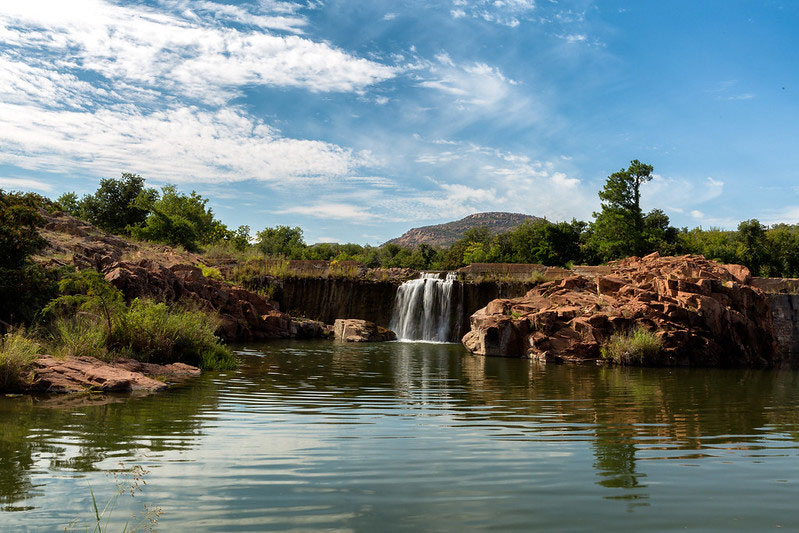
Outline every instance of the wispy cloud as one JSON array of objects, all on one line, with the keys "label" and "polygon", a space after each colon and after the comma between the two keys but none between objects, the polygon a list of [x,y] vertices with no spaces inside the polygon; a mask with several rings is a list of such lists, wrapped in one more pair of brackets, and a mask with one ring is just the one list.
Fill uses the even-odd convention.
[{"label": "wispy cloud", "polygon": [[461,106],[467,106],[486,107],[495,105],[509,95],[511,89],[517,82],[504,76],[498,68],[480,62],[474,63],[456,64],[448,54],[442,53],[436,56],[435,61],[426,62],[426,78],[419,82],[419,86],[434,89],[454,97],[455,102]]},{"label": "wispy cloud", "polygon": [[516,27],[520,25],[521,21],[531,17],[537,6],[533,0],[453,0],[452,5],[453,7],[450,12],[453,18],[462,18],[467,16],[493,23],[510,27]]},{"label": "wispy cloud", "polygon": [[52,184],[37,179],[23,178],[0,177],[0,189],[13,190],[31,190],[43,192],[51,192],[54,188]]}]

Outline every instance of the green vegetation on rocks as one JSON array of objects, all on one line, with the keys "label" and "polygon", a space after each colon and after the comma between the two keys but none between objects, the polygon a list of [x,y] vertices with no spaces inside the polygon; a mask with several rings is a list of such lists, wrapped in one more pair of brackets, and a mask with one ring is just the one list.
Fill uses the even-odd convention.
[{"label": "green vegetation on rocks", "polygon": [[662,344],[660,340],[654,333],[639,327],[628,333],[621,333],[613,335],[601,351],[602,358],[617,364],[626,365],[639,365],[654,364],[662,350]]}]

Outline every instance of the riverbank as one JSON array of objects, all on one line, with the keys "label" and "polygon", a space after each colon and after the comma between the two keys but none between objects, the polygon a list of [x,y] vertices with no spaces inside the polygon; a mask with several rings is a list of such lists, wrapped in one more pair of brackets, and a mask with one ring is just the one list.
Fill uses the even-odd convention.
[{"label": "riverbank", "polygon": [[[97,274],[100,281],[119,293],[121,314],[132,301],[164,311],[182,308],[205,313],[210,330],[202,336],[211,344],[214,334],[226,342],[331,338],[336,319],[358,319],[373,322],[376,328],[394,328],[404,340],[460,341],[476,355],[533,358],[545,362],[610,362],[655,366],[778,366],[791,364],[799,346],[790,294],[767,294],[797,289],[791,280],[754,280],[743,266],[718,264],[697,256],[632,258],[598,267],[575,266],[571,270],[533,265],[472,264],[448,275],[422,273],[406,269],[367,269],[353,262],[289,261],[258,258],[241,262],[220,256],[210,257],[111,235],[65,213],[41,213],[46,223],[41,232],[48,244],[35,259],[41,264]],[[157,347],[149,351],[144,361],[199,364],[179,357],[164,360]],[[96,331],[102,323],[103,314],[96,311],[75,315]],[[112,363],[126,354],[143,350],[131,344],[127,352],[100,358]],[[108,316],[105,336],[111,335],[120,319]],[[392,338],[386,335],[364,334],[360,339]],[[636,351],[642,341],[648,342],[647,355]],[[127,321],[132,337],[139,319]],[[154,336],[143,330],[136,334],[144,339]],[[95,355],[83,352],[68,355]]]}]

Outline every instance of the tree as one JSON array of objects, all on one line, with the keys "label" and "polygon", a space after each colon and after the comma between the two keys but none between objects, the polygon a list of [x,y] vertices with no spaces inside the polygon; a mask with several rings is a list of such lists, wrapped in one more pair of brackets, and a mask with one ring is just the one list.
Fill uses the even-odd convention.
[{"label": "tree", "polygon": [[21,268],[32,254],[44,246],[47,242],[38,234],[38,227],[44,224],[44,220],[38,210],[42,205],[43,198],[33,193],[7,193],[0,189],[0,268]]},{"label": "tree", "polygon": [[753,275],[759,275],[767,259],[767,250],[766,229],[757,219],[752,219],[741,222],[738,227],[737,244],[737,254],[743,264],[749,268]]},{"label": "tree", "polygon": [[627,169],[623,169],[610,175],[599,195],[602,202],[602,212],[594,214],[595,218],[593,229],[594,246],[603,261],[626,256],[643,254],[646,250],[644,235],[644,218],[640,205],[640,191],[641,185],[651,180],[653,167],[634,159]]},{"label": "tree", "polygon": [[74,192],[67,192],[60,195],[56,201],[57,206],[62,210],[74,216],[79,217],[81,216],[81,209],[80,202],[76,193]]},{"label": "tree", "polygon": [[138,238],[175,246],[179,245],[190,251],[197,251],[201,245],[211,244],[226,239],[231,234],[225,225],[215,219],[212,209],[207,207],[208,200],[194,191],[187,195],[178,191],[174,185],[167,185],[162,188],[161,194],[141,194],[134,204],[148,213],[143,225],[131,228],[133,235]]},{"label": "tree", "polygon": [[149,212],[146,207],[147,203],[139,199],[143,197],[153,202],[158,193],[153,189],[145,189],[144,184],[144,178],[138,175],[129,173],[123,173],[120,179],[102,179],[99,187],[93,195],[85,195],[78,204],[79,213],[89,222],[106,231],[119,234],[130,234],[132,228],[142,224],[148,216]]},{"label": "tree", "polygon": [[678,240],[679,231],[670,225],[669,217],[661,209],[653,209],[644,217],[643,224],[643,239],[646,252],[651,251],[657,251],[662,255],[675,255],[679,251]]},{"label": "tree", "polygon": [[256,241],[256,245],[263,254],[270,256],[282,256],[288,258],[297,258],[301,257],[306,246],[303,237],[302,229],[298,227],[278,226],[273,228],[268,227],[261,231],[257,232]]},{"label": "tree", "polygon": [[0,322],[30,322],[37,311],[53,297],[57,290],[55,272],[31,261],[31,256],[45,246],[47,242],[38,234],[38,228],[45,222],[38,209],[52,207],[51,201],[32,193],[7,193],[0,189]]}]

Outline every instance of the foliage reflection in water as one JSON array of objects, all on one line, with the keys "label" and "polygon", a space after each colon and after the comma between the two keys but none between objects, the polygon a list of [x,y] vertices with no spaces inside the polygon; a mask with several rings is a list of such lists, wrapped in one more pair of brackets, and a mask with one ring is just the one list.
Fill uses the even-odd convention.
[{"label": "foliage reflection in water", "polygon": [[[324,342],[284,342],[240,347],[241,367],[235,371],[207,375],[181,388],[146,398],[88,397],[89,406],[74,398],[0,398],[0,529],[59,528],[90,508],[89,483],[101,499],[115,489],[105,474],[122,461],[150,470],[142,501],[163,507],[160,527],[208,530],[297,529],[451,529],[502,528],[618,529],[625,527],[696,527],[704,529],[799,527],[795,506],[799,467],[799,375],[789,372],[643,369],[539,365],[528,361],[484,358],[468,355],[459,345],[399,344],[348,345]],[[124,525],[127,509],[121,509],[116,518]]]}]

